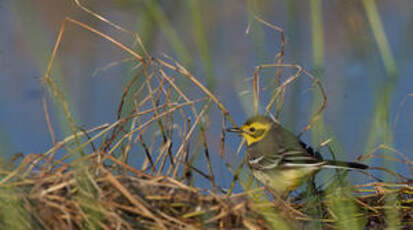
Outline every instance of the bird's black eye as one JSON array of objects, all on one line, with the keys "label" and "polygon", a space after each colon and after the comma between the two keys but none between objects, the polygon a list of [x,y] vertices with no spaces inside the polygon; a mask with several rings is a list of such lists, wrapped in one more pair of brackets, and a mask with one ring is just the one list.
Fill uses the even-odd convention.
[{"label": "bird's black eye", "polygon": [[252,127],[250,128],[249,129],[250,132],[255,132],[257,130],[253,127]]}]

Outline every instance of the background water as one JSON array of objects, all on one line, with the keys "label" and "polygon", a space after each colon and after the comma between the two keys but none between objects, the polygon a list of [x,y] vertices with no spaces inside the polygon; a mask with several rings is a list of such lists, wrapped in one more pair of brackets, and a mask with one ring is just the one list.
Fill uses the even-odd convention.
[{"label": "background water", "polygon": [[[159,57],[164,53],[183,64],[222,101],[239,125],[252,114],[251,78],[257,64],[273,63],[273,57],[279,50],[280,34],[253,20],[253,15],[257,15],[269,22],[284,29],[287,41],[285,63],[298,64],[322,80],[328,99],[328,106],[323,113],[325,132],[315,135],[307,131],[302,139],[316,146],[327,138],[333,138],[338,147],[339,159],[354,160],[357,156],[370,152],[381,143],[390,146],[411,157],[413,133],[413,96],[413,79],[411,75],[413,68],[413,4],[409,1],[375,1],[377,9],[367,1],[321,1],[321,9],[317,11],[317,1],[202,1],[133,1],[96,1],[82,1],[88,7],[141,36],[146,47],[153,56]],[[0,4],[1,33],[0,40],[0,147],[2,156],[6,158],[17,152],[28,153],[43,153],[52,147],[42,107],[41,78],[44,74],[63,19],[69,17],[79,20],[112,36],[126,44],[132,45],[133,41],[128,35],[119,32],[82,11],[70,0],[51,1],[3,0]],[[100,68],[129,57],[126,53],[103,39],[73,24],[68,24],[52,72],[63,87],[77,125],[88,128],[116,120],[117,108],[125,82],[135,74],[132,62],[121,63],[106,70],[95,72]],[[302,79],[289,89],[280,121],[287,127],[297,133],[304,127],[311,115],[314,90],[308,80]],[[218,141],[221,119],[213,107],[210,112],[210,121],[219,120],[219,124],[211,123],[207,137],[214,169],[220,176],[219,181],[225,188],[231,177],[218,155]],[[397,172],[407,176],[412,175],[406,165],[387,160],[374,159],[368,163],[374,166],[394,167]],[[228,135],[225,162],[234,161],[234,153],[239,142],[239,137]],[[62,139],[65,135],[54,104],[49,101],[53,123],[58,139]],[[264,77],[263,86],[271,86],[270,71]],[[386,151],[378,151],[378,155],[398,156]],[[263,101],[268,100],[271,90],[263,92]],[[354,174],[355,180],[365,181],[369,178],[358,178],[360,174]],[[190,95],[196,95],[199,91],[195,90]],[[380,38],[380,27],[384,33]],[[378,14],[376,19],[371,12]]]}]

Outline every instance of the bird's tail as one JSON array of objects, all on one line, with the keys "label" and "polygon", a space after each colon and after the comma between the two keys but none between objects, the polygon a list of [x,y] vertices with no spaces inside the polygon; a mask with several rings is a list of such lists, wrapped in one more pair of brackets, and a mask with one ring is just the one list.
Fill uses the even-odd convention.
[{"label": "bird's tail", "polygon": [[327,160],[323,162],[327,162],[323,165],[323,167],[330,168],[334,168],[351,169],[363,169],[363,170],[368,168],[370,167],[364,164],[353,162],[347,162],[339,161]]}]

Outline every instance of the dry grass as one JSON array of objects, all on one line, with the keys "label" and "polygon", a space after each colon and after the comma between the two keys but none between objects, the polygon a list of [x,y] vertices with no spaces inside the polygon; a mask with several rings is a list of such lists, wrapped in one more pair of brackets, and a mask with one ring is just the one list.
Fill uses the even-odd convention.
[{"label": "dry grass", "polygon": [[[207,110],[214,105],[221,114],[221,133],[218,156],[224,156],[225,136],[224,131],[228,124],[236,125],[223,103],[183,66],[167,57],[157,58],[150,56],[136,34],[132,34],[140,46],[141,55],[109,36],[77,20],[68,17],[63,24],[46,74],[43,79],[43,84],[61,107],[72,130],[72,135],[61,141],[57,141],[51,124],[46,101],[44,107],[54,147],[45,153],[26,155],[16,167],[3,170],[0,185],[0,194],[3,204],[1,225],[3,229],[15,225],[21,228],[30,226],[34,229],[198,229],[202,228],[237,229],[270,229],[276,226],[280,229],[310,228],[312,222],[322,223],[323,228],[334,229],[346,221],[341,218],[341,212],[331,208],[333,202],[349,201],[357,207],[355,213],[347,213],[347,222],[364,218],[363,225],[373,229],[382,229],[389,225],[389,214],[394,213],[400,227],[407,228],[413,225],[412,210],[412,180],[387,169],[397,180],[393,183],[384,183],[371,176],[373,183],[355,186],[350,193],[319,191],[324,195],[319,197],[320,218],[316,219],[306,213],[307,198],[297,197],[286,202],[269,199],[270,195],[262,188],[250,189],[240,194],[234,194],[233,189],[236,182],[245,185],[248,181],[240,181],[240,173],[243,165],[227,165],[229,171],[233,173],[233,181],[227,190],[220,188],[215,181],[217,176],[212,167],[210,149],[206,140],[206,124]],[[116,122],[88,130],[80,130],[74,122],[63,94],[49,75],[67,23],[72,23],[99,35],[130,54],[137,63],[138,74],[126,85],[121,99]],[[257,17],[257,21],[281,32],[281,52],[275,55],[274,63],[258,66],[253,78],[254,104],[257,111],[260,94],[260,70],[273,68],[276,81],[270,102],[266,108],[267,114],[275,110],[275,118],[279,115],[288,85],[300,77],[308,77],[319,89],[324,98],[312,120],[302,131],[308,130],[327,104],[326,97],[320,82],[300,66],[283,63],[285,40],[281,29]],[[138,159],[144,159],[139,167],[131,167],[127,162],[136,146],[140,148]],[[211,190],[194,187],[193,179],[200,176],[210,183]],[[14,223],[5,222],[7,206],[18,210],[13,216]],[[411,161],[402,154],[392,150],[396,155],[392,160],[402,161],[411,168]],[[207,172],[196,167],[192,161],[197,157],[203,157]],[[84,10],[120,30],[129,32],[79,5]],[[184,78],[191,85],[184,88],[179,86],[177,78]],[[363,159],[380,157],[373,153],[363,155]],[[294,71],[290,76],[283,78],[283,70]],[[201,93],[190,94],[191,89]],[[381,149],[391,150],[384,145]]]},{"label": "dry grass", "polygon": [[[273,202],[266,200],[257,201],[254,196],[265,192],[261,189],[250,190],[244,193],[228,195],[217,193],[185,184],[184,180],[161,175],[155,176],[127,165],[115,158],[102,152],[96,152],[86,156],[78,162],[89,162],[75,167],[69,164],[64,164],[51,170],[20,170],[6,183],[2,183],[2,197],[20,201],[28,216],[24,221],[29,222],[33,229],[175,229],[198,229],[202,228],[239,229],[270,229],[273,224],[269,218],[282,218],[276,220],[277,224],[285,224],[289,226],[310,227],[309,223],[316,220],[305,213],[305,200],[296,199],[286,203]],[[397,209],[401,221],[400,225],[407,229],[412,223],[412,188],[408,184],[375,182],[354,187],[354,197],[340,198],[354,200],[358,207],[358,212],[353,214],[355,219],[359,215],[364,215],[367,219],[366,226],[376,229],[383,229],[386,225],[386,210]],[[327,197],[321,200],[322,213],[323,218],[318,220],[327,229],[335,229],[335,224],[338,220],[336,214],[329,208],[331,200]],[[30,165],[42,156],[29,155],[24,159],[30,161]],[[110,167],[98,163],[99,158],[106,159],[112,163]],[[397,206],[391,206],[385,201],[391,198],[397,200]],[[268,216],[270,212],[277,213],[275,217]]]}]

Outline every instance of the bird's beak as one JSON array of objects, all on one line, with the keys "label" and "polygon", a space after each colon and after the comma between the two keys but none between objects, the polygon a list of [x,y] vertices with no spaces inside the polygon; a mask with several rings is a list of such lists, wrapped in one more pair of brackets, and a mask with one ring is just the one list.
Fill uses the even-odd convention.
[{"label": "bird's beak", "polygon": [[238,134],[243,133],[243,130],[239,128],[227,128],[226,131],[229,132],[240,133]]}]

